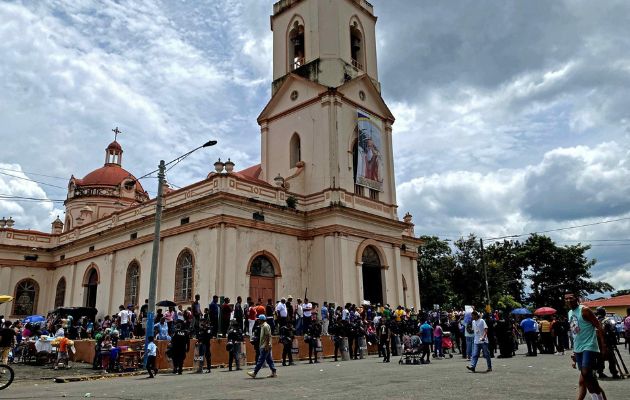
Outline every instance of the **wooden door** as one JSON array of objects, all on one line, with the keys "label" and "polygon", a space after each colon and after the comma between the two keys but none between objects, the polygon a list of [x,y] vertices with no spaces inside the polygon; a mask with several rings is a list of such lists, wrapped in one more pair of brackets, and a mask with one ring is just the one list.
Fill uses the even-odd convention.
[{"label": "wooden door", "polygon": [[250,276],[250,295],[255,303],[259,298],[263,298],[263,304],[266,304],[267,299],[271,298],[274,303],[275,301],[275,278],[270,277],[254,276]]}]

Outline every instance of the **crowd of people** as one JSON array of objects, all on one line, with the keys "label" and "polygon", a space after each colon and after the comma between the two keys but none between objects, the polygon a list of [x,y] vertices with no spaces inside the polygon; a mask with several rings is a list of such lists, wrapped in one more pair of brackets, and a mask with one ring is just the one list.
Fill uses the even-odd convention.
[{"label": "crowd of people", "polygon": [[[445,311],[419,311],[401,306],[359,304],[336,305],[325,301],[321,304],[309,300],[287,296],[277,301],[237,297],[233,304],[227,297],[219,301],[219,296],[214,296],[207,307],[201,307],[200,296],[196,295],[193,303],[185,308],[181,305],[157,309],[153,332],[145,332],[148,312],[148,300],[139,308],[133,305],[119,306],[118,312],[93,321],[83,317],[75,321],[70,315],[39,323],[24,324],[20,321],[3,321],[2,356],[4,362],[9,352],[19,341],[30,337],[49,334],[70,339],[94,339],[96,348],[93,368],[108,370],[112,368],[112,351],[121,339],[149,337],[147,369],[151,378],[156,374],[155,362],[157,355],[156,339],[170,342],[166,354],[172,361],[173,373],[181,374],[185,357],[190,350],[191,337],[195,339],[198,365],[197,371],[209,373],[211,369],[211,339],[225,337],[229,371],[241,370],[244,362],[242,348],[248,340],[256,352],[256,366],[249,374],[255,378],[263,364],[267,364],[272,370],[271,377],[276,376],[276,368],[270,353],[274,335],[282,346],[282,367],[295,365],[293,355],[297,352],[299,336],[308,344],[308,363],[320,363],[322,348],[321,336],[331,336],[334,346],[333,360],[337,361],[342,354],[353,360],[360,359],[370,345],[376,345],[383,362],[390,362],[391,356],[403,356],[406,351],[417,351],[421,364],[457,354],[470,361],[468,369],[475,373],[479,357],[483,354],[487,364],[487,372],[492,371],[491,358],[512,358],[520,344],[526,344],[528,357],[543,354],[563,355],[566,350],[575,347],[570,322],[565,316],[517,316],[504,312],[481,313],[472,309]],[[605,310],[599,308],[596,313],[604,330],[607,343],[611,347],[618,343],[613,329],[609,329]],[[612,377],[619,376],[614,363],[607,359]],[[598,362],[597,372],[604,377],[604,358]],[[625,323],[630,326],[630,309]]]}]

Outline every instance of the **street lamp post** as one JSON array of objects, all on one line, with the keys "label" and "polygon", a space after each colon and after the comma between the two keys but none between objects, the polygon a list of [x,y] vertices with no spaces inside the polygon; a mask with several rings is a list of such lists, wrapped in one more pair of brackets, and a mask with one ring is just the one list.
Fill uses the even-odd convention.
[{"label": "street lamp post", "polygon": [[141,179],[158,171],[158,186],[156,202],[154,236],[153,240],[151,266],[150,274],[147,319],[145,335],[144,356],[144,366],[148,357],[147,349],[148,343],[148,337],[152,335],[155,323],[154,319],[156,303],[157,272],[159,259],[159,252],[161,237],[160,238],[161,226],[161,219],[163,207],[163,190],[165,182],[165,178],[166,166],[175,163],[179,162],[197,150],[215,145],[218,141],[212,140],[174,159],[167,163],[163,160],[161,160],[157,169],[139,178]]}]

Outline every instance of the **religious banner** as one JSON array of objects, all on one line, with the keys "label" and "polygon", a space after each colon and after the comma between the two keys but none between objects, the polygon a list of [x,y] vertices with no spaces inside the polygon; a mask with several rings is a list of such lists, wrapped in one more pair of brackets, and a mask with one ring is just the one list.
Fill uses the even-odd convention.
[{"label": "religious banner", "polygon": [[358,110],[358,121],[357,125],[358,129],[358,146],[356,184],[379,191],[383,191],[383,164],[382,137],[379,127],[379,121],[374,118],[364,111]]}]

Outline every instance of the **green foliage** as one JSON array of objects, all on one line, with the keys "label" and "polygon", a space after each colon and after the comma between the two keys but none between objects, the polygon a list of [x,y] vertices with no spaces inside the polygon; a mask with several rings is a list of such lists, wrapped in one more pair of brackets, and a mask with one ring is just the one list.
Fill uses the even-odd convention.
[{"label": "green foliage", "polygon": [[[585,253],[590,247],[579,244],[570,246],[558,246],[548,237],[540,235],[531,235],[525,242],[511,241],[495,242],[484,248],[477,237],[470,235],[453,243],[454,253],[449,243],[436,237],[426,236],[420,238],[425,242],[419,249],[418,268],[421,297],[423,308],[428,308],[435,304],[440,304],[442,308],[461,307],[468,305],[483,307],[486,303],[484,264],[487,270],[490,304],[495,308],[510,310],[526,304],[534,308],[550,306],[564,313],[564,294],[569,291],[581,296],[598,292],[613,291],[612,286],[605,282],[592,282],[590,270],[597,261],[586,258]],[[525,293],[524,278],[531,280],[530,293]],[[630,293],[630,290],[619,291],[617,295]]]},{"label": "green foliage", "polygon": [[528,297],[529,302],[535,307],[550,306],[561,312],[565,312],[564,299],[564,293],[571,292],[582,297],[597,292],[612,291],[614,287],[604,282],[595,282],[590,280],[591,276],[590,270],[595,264],[596,260],[588,260],[584,253],[591,247],[580,244],[562,247],[558,247],[549,237],[537,235],[531,235],[523,245],[523,257],[526,268],[525,276],[532,281],[531,292]]},{"label": "green foliage", "polygon": [[624,290],[619,290],[615,292],[615,293],[611,295],[611,297],[615,297],[619,296],[626,295],[630,294],[630,289],[622,289]]},{"label": "green foliage", "polygon": [[422,236],[423,244],[418,250],[419,254],[418,261],[418,270],[421,301],[424,308],[430,308],[434,304],[440,304],[443,308],[452,307],[454,295],[451,285],[451,278],[449,275],[453,269],[454,261],[449,244],[436,237]]}]

